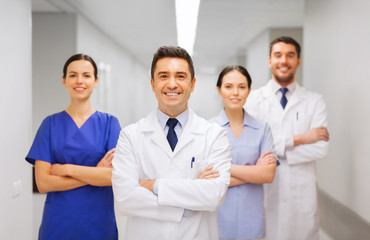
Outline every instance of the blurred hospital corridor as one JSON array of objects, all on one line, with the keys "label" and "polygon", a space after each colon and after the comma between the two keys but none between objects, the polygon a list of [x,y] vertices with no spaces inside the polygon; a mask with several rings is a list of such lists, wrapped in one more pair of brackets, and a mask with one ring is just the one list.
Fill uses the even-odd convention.
[{"label": "blurred hospital corridor", "polygon": [[[66,59],[77,52],[93,56],[99,70],[99,82],[91,97],[93,108],[117,116],[122,128],[134,123],[146,116],[157,107],[157,101],[152,90],[150,70],[153,55],[160,46],[179,46],[179,21],[176,17],[175,0],[134,0],[0,0],[0,62],[1,76],[0,99],[1,121],[0,148],[1,154],[0,239],[35,240],[38,236],[46,194],[38,192],[34,185],[33,168],[25,159],[39,126],[46,116],[62,111],[68,106],[69,96],[62,83],[62,68]],[[370,160],[368,152],[370,145],[370,110],[368,97],[370,86],[369,58],[370,54],[370,0],[258,0],[200,0],[199,7],[196,17],[196,31],[189,49],[194,62],[196,83],[188,106],[206,120],[218,115],[223,104],[216,87],[218,73],[227,65],[241,65],[247,68],[253,80],[251,88],[256,89],[266,84],[273,76],[268,65],[269,45],[272,40],[280,36],[291,36],[302,45],[301,64],[296,73],[296,80],[299,85],[322,95],[325,101],[330,135],[328,156],[317,161],[318,210],[320,221],[320,240],[370,240]],[[125,231],[126,217],[120,215],[116,209],[116,216],[119,239],[124,240],[121,234]]]}]

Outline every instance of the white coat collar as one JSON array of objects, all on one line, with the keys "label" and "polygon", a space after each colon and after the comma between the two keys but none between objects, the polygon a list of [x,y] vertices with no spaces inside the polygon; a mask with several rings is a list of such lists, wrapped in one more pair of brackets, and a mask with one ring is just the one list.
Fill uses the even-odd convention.
[{"label": "white coat collar", "polygon": [[139,122],[139,131],[145,133],[151,134],[151,138],[153,142],[157,145],[171,158],[189,143],[191,142],[196,135],[201,135],[205,134],[207,121],[199,117],[189,108],[189,117],[188,121],[186,125],[183,129],[183,131],[173,152],[172,151],[163,130],[160,126],[158,122],[157,109],[154,109],[148,116],[148,117]]},{"label": "white coat collar", "polygon": [[279,101],[277,101],[274,90],[273,91],[272,83],[272,79],[263,87],[262,88],[262,95],[265,99],[267,101],[273,106],[281,108],[282,111],[286,112],[295,105],[306,98],[306,92],[308,92],[297,83],[296,84],[295,89],[287,104],[284,111],[283,109],[282,109],[280,104]]}]

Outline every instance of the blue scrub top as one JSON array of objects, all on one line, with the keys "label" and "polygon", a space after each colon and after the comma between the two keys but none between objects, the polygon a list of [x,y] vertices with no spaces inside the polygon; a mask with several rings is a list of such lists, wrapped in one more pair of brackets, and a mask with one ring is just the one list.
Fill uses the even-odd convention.
[{"label": "blue scrub top", "polygon": [[[31,164],[35,164],[35,160],[41,160],[52,164],[56,163],[63,164],[72,164],[86,166],[96,166],[106,152],[116,147],[119,134],[121,128],[117,118],[111,115],[95,111],[79,129],[72,118],[64,111],[47,117],[42,123],[37,133],[31,148],[26,158]],[[48,192],[45,203],[42,221],[39,232],[39,239],[98,239],[118,239],[118,236],[114,212],[114,205],[112,187],[99,187],[88,185],[72,190],[55,192]]]},{"label": "blue scrub top", "polygon": [[[248,183],[232,187],[227,190],[223,204],[218,209],[218,216],[217,218],[220,238],[225,239],[250,239],[263,238],[265,235],[265,219],[263,199],[263,184]],[[215,118],[211,119],[210,122],[214,122],[227,129],[227,133],[229,141],[232,160],[232,164],[245,165],[255,165],[261,154],[266,151],[273,151],[273,140],[270,128],[267,123],[262,122],[255,119],[249,115],[244,110],[244,121],[243,123],[244,129],[241,135],[237,139],[229,127],[229,121],[223,109],[220,114]]]}]

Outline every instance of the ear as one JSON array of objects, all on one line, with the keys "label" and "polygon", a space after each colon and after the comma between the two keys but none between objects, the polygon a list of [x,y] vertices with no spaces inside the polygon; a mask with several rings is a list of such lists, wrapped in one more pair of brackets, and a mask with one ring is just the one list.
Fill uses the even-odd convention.
[{"label": "ear", "polygon": [[251,91],[251,88],[248,89],[247,97],[247,99]]},{"label": "ear", "polygon": [[217,86],[217,90],[220,97],[221,95],[221,87]]},{"label": "ear", "polygon": [[63,76],[62,80],[63,86],[66,87],[66,80]]},{"label": "ear", "polygon": [[194,78],[191,82],[191,92],[195,91],[194,90],[196,80],[195,76]]},{"label": "ear", "polygon": [[96,78],[94,84],[94,88],[96,88],[98,84],[99,80],[99,78]]},{"label": "ear", "polygon": [[271,67],[271,57],[269,57],[268,60],[268,65],[270,69]]},{"label": "ear", "polygon": [[151,81],[152,91],[155,92],[155,84],[153,79],[151,77]]},{"label": "ear", "polygon": [[299,58],[297,64],[297,68],[300,67],[301,63],[301,58]]}]

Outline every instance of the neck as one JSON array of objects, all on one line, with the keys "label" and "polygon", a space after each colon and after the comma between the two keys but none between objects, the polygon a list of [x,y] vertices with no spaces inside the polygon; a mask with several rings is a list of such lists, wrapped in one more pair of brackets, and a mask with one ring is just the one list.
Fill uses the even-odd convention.
[{"label": "neck", "polygon": [[91,105],[89,100],[84,101],[80,101],[71,99],[71,101],[69,105],[66,110],[66,112],[72,116],[80,117],[89,116],[93,113],[95,112],[95,110]]},{"label": "neck", "polygon": [[243,109],[232,109],[224,108],[227,117],[228,117],[230,124],[230,126],[242,125],[244,120],[244,114]]},{"label": "neck", "polygon": [[294,76],[290,81],[286,82],[279,81],[274,77],[276,76],[273,76],[273,80],[282,87],[284,88],[291,84],[295,81],[295,80]]},{"label": "neck", "polygon": [[182,113],[188,109],[187,105],[183,108],[170,109],[162,108],[159,104],[158,107],[160,110],[161,111],[172,118],[175,118]]}]

